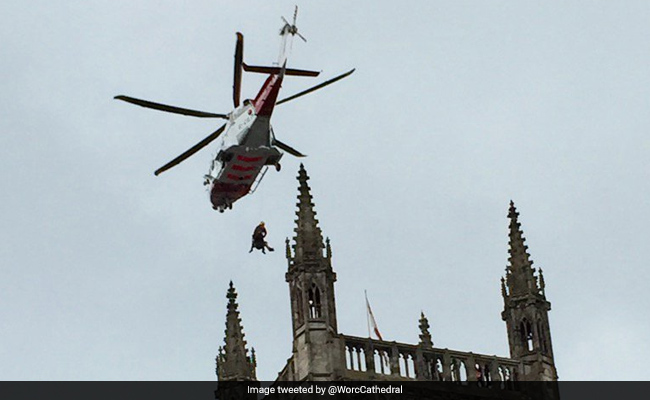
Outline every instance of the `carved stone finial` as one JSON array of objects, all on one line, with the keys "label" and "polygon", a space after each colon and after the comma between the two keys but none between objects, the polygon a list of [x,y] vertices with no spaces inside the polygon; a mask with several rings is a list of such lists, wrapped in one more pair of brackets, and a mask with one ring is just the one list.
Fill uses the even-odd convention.
[{"label": "carved stone finial", "polygon": [[289,238],[287,237],[285,240],[285,248],[286,256],[287,260],[291,261],[291,251]]},{"label": "carved stone finial", "polygon": [[421,317],[419,321],[419,326],[421,333],[419,336],[420,340],[420,345],[427,348],[433,348],[433,343],[431,335],[429,331],[430,326],[428,320],[422,310]]}]

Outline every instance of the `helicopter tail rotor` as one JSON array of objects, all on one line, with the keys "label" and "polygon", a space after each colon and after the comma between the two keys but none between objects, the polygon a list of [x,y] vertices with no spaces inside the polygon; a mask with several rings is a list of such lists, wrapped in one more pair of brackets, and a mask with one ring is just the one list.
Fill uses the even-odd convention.
[{"label": "helicopter tail rotor", "polygon": [[298,6],[295,6],[295,8],[293,18],[293,23],[289,23],[284,17],[281,17],[281,18],[285,24],[285,25],[282,30],[284,34],[285,30],[292,35],[296,35],[300,38],[305,42],[307,42],[306,38],[298,32],[298,29],[296,25],[297,16],[298,10]]}]

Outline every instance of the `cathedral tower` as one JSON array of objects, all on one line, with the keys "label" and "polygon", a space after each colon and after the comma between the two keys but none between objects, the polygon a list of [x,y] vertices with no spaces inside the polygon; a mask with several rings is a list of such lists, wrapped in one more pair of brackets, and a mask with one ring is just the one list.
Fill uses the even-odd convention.
[{"label": "cathedral tower", "polygon": [[309,179],[302,163],[298,175],[299,187],[295,234],[292,247],[286,239],[286,255],[288,262],[288,270],[285,276],[290,290],[293,339],[293,355],[290,364],[292,380],[331,380],[343,376],[339,354],[344,354],[342,349],[338,349],[339,341],[333,339],[338,337],[334,288],[336,275],[331,266],[331,250],[328,238],[324,243],[307,181]]},{"label": "cathedral tower", "polygon": [[536,275],[536,270],[532,266],[533,262],[530,258],[518,218],[519,214],[511,200],[508,216],[510,220],[509,231],[509,264],[506,269],[506,277],[501,279],[501,289],[504,302],[504,310],[501,318],[506,322],[511,358],[523,361],[524,365],[523,377],[519,375],[518,379],[528,381],[557,380],[557,374],[554,362],[548,315],[551,305],[545,296],[545,284],[541,268]]}]

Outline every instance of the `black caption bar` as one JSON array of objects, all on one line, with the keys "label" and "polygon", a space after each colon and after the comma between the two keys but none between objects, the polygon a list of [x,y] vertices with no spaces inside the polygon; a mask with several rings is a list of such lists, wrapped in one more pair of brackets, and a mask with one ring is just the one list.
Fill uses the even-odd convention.
[{"label": "black caption bar", "polygon": [[486,399],[495,400],[577,400],[644,399],[650,391],[650,382],[483,382],[366,381],[362,382],[334,382],[116,382],[0,382],[0,400],[44,400],[53,399],[78,400],[209,400],[218,399],[223,400],[322,399],[327,400],[350,399],[394,399],[409,400],[413,399],[478,400]]}]

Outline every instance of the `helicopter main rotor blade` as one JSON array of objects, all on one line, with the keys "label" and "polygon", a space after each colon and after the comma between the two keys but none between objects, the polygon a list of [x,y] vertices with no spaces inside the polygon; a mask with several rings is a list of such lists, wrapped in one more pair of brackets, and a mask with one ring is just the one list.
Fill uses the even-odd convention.
[{"label": "helicopter main rotor blade", "polygon": [[206,146],[221,135],[227,125],[225,124],[219,128],[201,141],[168,163],[156,170],[154,174],[157,176],[161,173],[177,165],[186,159],[193,155]]},{"label": "helicopter main rotor blade", "polygon": [[296,157],[306,157],[306,156],[290,146],[276,139],[274,139],[273,144],[288,153]]},{"label": "helicopter main rotor blade", "polygon": [[322,83],[311,88],[281,100],[276,103],[276,105],[279,105],[305,95],[322,88],[326,86],[336,82],[352,74],[356,70],[353,69],[343,74]]},{"label": "helicopter main rotor blade", "polygon": [[185,115],[203,118],[217,118],[228,119],[228,115],[212,113],[176,107],[144,100],[122,95],[118,95],[113,98],[116,99],[147,108],[149,108],[167,112]]},{"label": "helicopter main rotor blade", "polygon": [[239,106],[240,102],[241,84],[242,73],[243,55],[243,36],[240,32],[236,32],[237,38],[234,60],[234,69],[233,92],[233,100],[235,108]]}]

